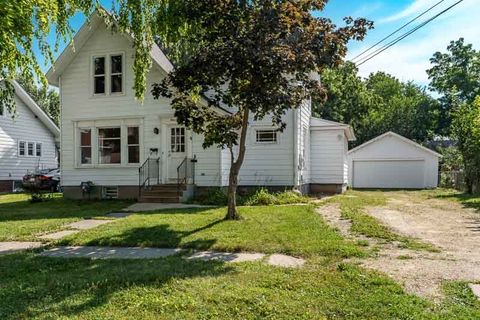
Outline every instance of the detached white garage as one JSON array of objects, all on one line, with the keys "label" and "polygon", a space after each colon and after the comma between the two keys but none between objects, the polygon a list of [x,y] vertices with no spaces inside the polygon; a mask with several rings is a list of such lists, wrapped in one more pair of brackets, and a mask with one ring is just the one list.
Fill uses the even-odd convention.
[{"label": "detached white garage", "polygon": [[408,139],[393,132],[387,132],[353,149],[348,152],[349,172],[349,185],[355,188],[415,189],[434,188],[438,186],[438,161],[441,155]]}]

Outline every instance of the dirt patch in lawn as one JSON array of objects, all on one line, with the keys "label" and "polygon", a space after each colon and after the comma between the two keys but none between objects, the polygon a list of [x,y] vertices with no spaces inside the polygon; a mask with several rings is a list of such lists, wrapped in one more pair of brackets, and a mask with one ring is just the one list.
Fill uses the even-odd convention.
[{"label": "dirt patch in lawn", "polygon": [[380,207],[367,208],[367,213],[378,219],[396,232],[403,235],[416,238],[432,244],[442,251],[438,253],[426,252],[418,252],[395,250],[395,252],[387,248],[382,248],[376,258],[366,259],[360,263],[365,266],[381,271],[402,282],[409,292],[430,298],[437,299],[442,297],[441,285],[445,281],[459,280],[472,281],[480,281],[480,215],[473,210],[465,208],[460,204],[452,201],[437,199],[427,199],[417,196],[413,193],[398,193],[387,194],[389,200],[386,206]]}]

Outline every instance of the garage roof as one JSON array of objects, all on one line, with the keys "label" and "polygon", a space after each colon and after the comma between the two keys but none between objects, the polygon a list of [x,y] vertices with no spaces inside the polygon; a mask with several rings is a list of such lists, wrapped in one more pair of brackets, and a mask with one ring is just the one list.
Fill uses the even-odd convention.
[{"label": "garage roof", "polygon": [[355,152],[367,146],[388,136],[392,136],[398,138],[404,142],[438,157],[442,157],[442,155],[413,141],[398,134],[394,132],[390,131],[387,132],[368,141],[356,147],[349,151],[348,150],[348,154],[354,153]]}]

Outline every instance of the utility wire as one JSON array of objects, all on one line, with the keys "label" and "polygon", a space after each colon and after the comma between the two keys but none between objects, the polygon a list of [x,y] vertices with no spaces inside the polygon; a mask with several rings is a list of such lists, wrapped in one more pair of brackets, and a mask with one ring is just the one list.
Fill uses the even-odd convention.
[{"label": "utility wire", "polygon": [[411,20],[382,39],[370,47],[353,58],[351,60],[352,62],[363,55],[371,50],[389,38],[405,28],[426,14],[445,1],[446,0],[441,0]]},{"label": "utility wire", "polygon": [[394,40],[382,47],[376,50],[358,63],[356,63],[357,67],[365,63],[391,47],[402,40],[418,30],[437,18],[459,4],[465,0],[460,0],[455,3],[434,16],[430,18],[416,27],[409,31],[398,37]]}]

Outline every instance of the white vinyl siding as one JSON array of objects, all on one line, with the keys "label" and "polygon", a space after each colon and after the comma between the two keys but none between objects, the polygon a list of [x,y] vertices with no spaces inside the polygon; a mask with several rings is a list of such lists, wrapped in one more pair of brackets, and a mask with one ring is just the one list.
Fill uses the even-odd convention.
[{"label": "white vinyl siding", "polygon": [[[16,109],[16,118],[12,119],[10,115],[0,117],[0,180],[21,180],[24,175],[28,172],[36,169],[57,168],[57,161],[55,143],[55,139],[53,135],[33,113],[27,105],[19,98],[15,95]],[[42,148],[42,154],[40,157],[36,156],[35,144],[41,144]],[[28,156],[28,142],[33,143],[33,151],[32,156]],[[20,142],[23,142],[23,156],[20,152]]]},{"label": "white vinyl siding", "polygon": [[346,156],[344,131],[341,129],[334,129],[332,130],[312,130],[311,135],[311,166],[310,181],[314,184],[338,184],[343,185],[345,182],[345,162]]}]

